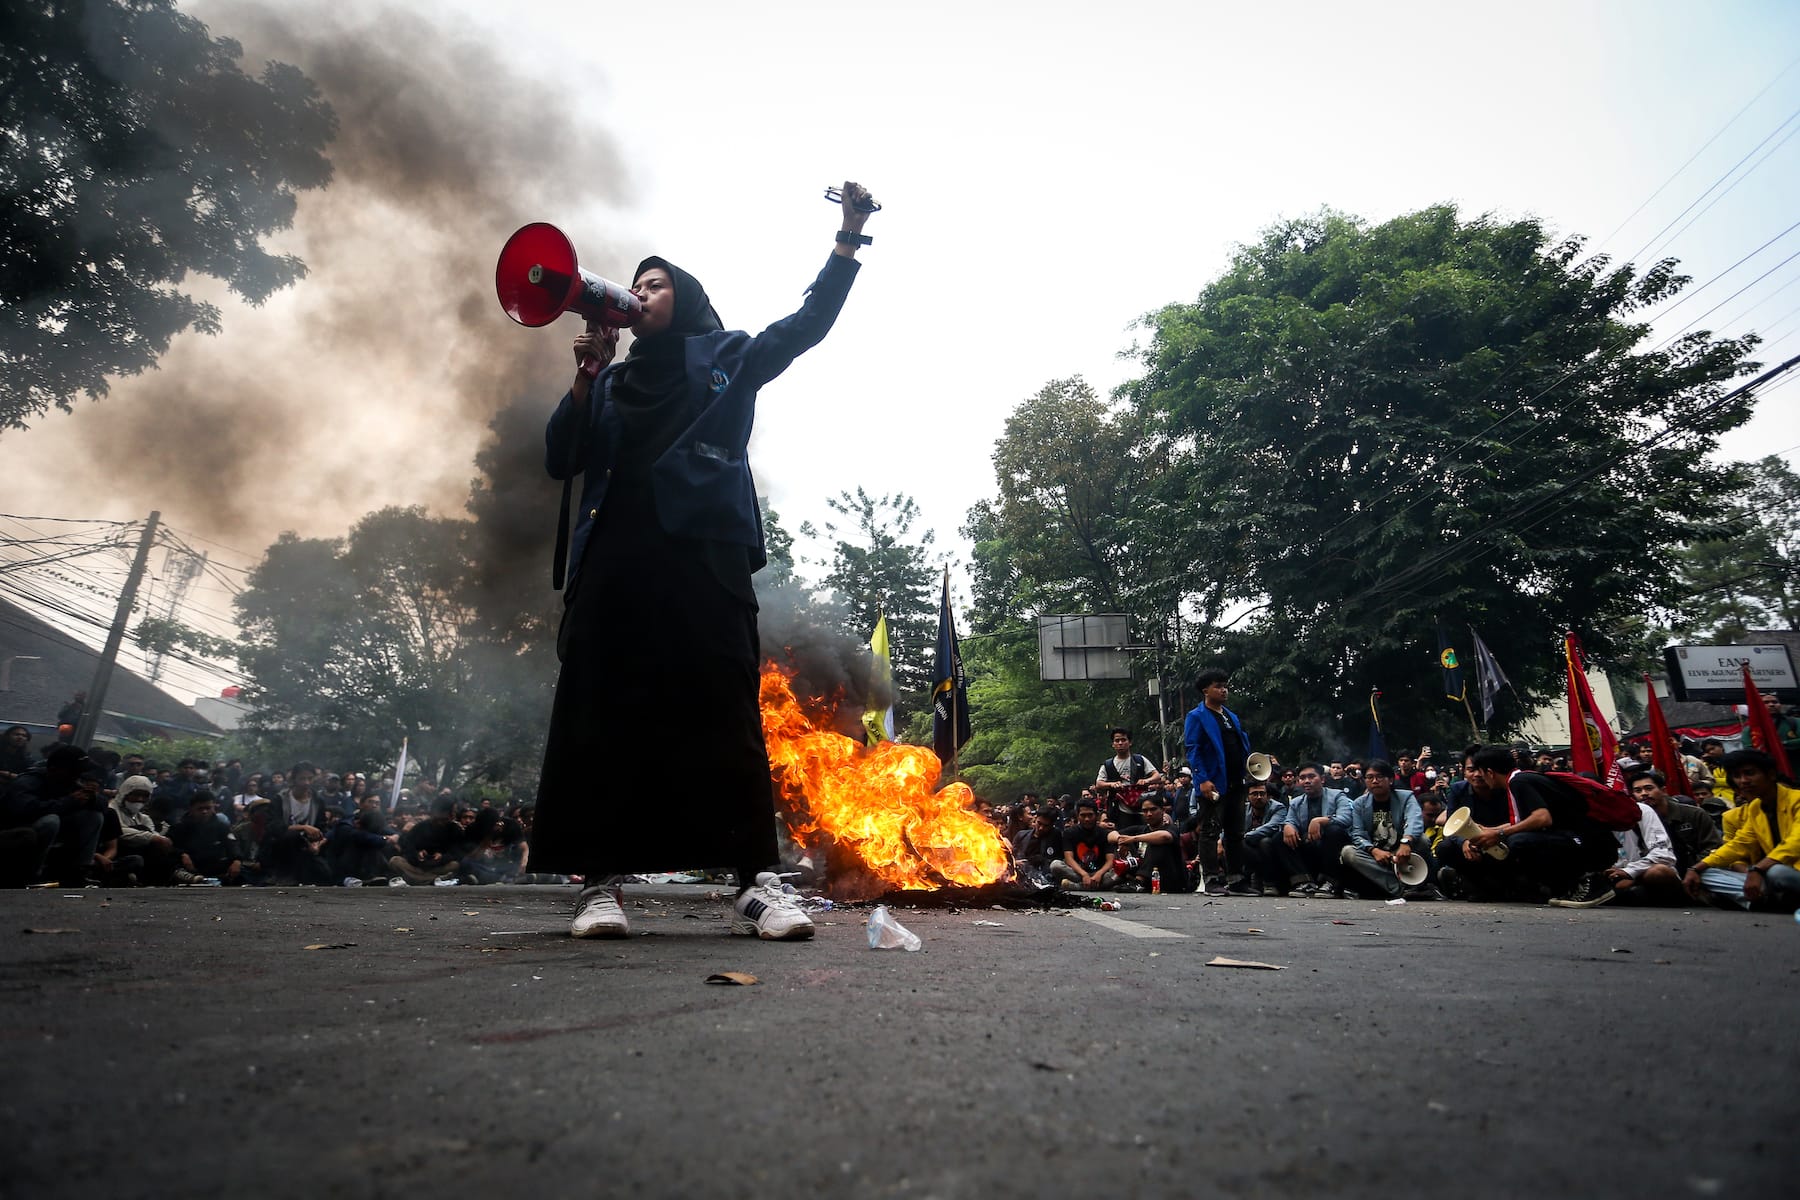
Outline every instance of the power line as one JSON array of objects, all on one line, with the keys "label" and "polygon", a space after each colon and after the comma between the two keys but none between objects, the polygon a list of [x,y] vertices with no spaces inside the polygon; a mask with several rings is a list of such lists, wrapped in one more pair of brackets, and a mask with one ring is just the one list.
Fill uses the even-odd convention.
[{"label": "power line", "polygon": [[1800,117],[1800,108],[1796,110],[1760,141],[1693,201],[1659,230],[1637,251],[1626,257],[1628,261],[1636,261],[1674,225],[1730,176],[1740,166],[1791,123]]},{"label": "power line", "polygon": [[[1652,255],[1658,254],[1695,224],[1709,211],[1733,191],[1741,183],[1748,178],[1800,131],[1800,126],[1796,126],[1771,148],[1754,164],[1709,202],[1684,225],[1667,239]],[[1799,110],[1794,116],[1800,116]]]},{"label": "power line", "polygon": [[[1540,391],[1518,403],[1514,408],[1450,450],[1443,459],[1455,460],[1460,453],[1515,416],[1541,401],[1596,362],[1604,362],[1613,353],[1628,346],[1636,335],[1626,332],[1600,355],[1569,368]],[[1365,544],[1422,504],[1447,494],[1446,485],[1440,482],[1409,502],[1370,532],[1359,534],[1358,540]],[[1796,222],[1697,288],[1690,291],[1679,301],[1663,312],[1663,316],[1798,229],[1800,222]],[[1512,447],[1548,432],[1573,413],[1573,406],[1565,406],[1544,422],[1527,428],[1504,442],[1503,446]],[[1717,306],[1682,327],[1647,353],[1656,353],[1717,308]],[[1323,541],[1367,514],[1352,512],[1326,532],[1319,540]],[[1494,385],[1490,384],[1468,402],[1474,404]],[[1776,270],[1800,254],[1796,253],[1771,270]],[[1752,286],[1771,272],[1766,272],[1748,286]]]},{"label": "power line", "polygon": [[1702,155],[1779,82],[1800,63],[1800,57],[1790,62],[1766,84],[1710,137],[1645,200],[1596,246],[1596,250],[1609,242],[1654,201]]},{"label": "power line", "polygon": [[[1384,589],[1399,586],[1425,574],[1450,558],[1470,554],[1469,543],[1479,541],[1494,531],[1508,527],[1535,510],[1569,495],[1606,471],[1616,468],[1637,455],[1674,435],[1685,432],[1681,423],[1672,422],[1669,426],[1647,438],[1625,454],[1604,460],[1543,496],[1529,501],[1494,519],[1462,538],[1454,545],[1428,555],[1389,577],[1340,602],[1343,606],[1354,604]],[[1685,415],[1687,424],[1697,424],[1762,384],[1780,377],[1800,364],[1800,354],[1715,400]],[[1564,505],[1532,521],[1535,526],[1568,505]]]}]

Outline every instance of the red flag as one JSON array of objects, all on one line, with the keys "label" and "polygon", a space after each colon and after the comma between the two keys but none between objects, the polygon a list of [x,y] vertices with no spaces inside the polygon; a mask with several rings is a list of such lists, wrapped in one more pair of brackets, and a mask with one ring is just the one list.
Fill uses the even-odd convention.
[{"label": "red flag", "polygon": [[1680,754],[1662,711],[1659,699],[1647,673],[1644,677],[1648,695],[1648,714],[1653,766],[1665,776],[1669,793],[1673,795],[1688,795],[1690,786]]},{"label": "red flag", "polygon": [[1783,744],[1777,735],[1772,717],[1751,677],[1749,666],[1746,661],[1741,667],[1746,694],[1747,721],[1755,747],[1769,754],[1774,758],[1778,773],[1785,778],[1793,778]]},{"label": "red flag", "polygon": [[1565,636],[1565,655],[1568,685],[1569,721],[1571,732],[1571,763],[1575,772],[1589,772],[1609,787],[1623,789],[1623,776],[1617,762],[1618,744],[1610,725],[1602,718],[1582,668],[1579,641],[1572,631]]}]

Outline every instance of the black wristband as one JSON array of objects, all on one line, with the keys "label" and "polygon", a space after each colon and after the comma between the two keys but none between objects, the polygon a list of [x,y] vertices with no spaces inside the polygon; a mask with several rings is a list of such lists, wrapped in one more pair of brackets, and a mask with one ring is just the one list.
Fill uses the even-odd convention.
[{"label": "black wristband", "polygon": [[849,245],[871,245],[873,240],[871,236],[865,235],[848,230],[839,230],[836,235],[835,239],[837,243]]}]

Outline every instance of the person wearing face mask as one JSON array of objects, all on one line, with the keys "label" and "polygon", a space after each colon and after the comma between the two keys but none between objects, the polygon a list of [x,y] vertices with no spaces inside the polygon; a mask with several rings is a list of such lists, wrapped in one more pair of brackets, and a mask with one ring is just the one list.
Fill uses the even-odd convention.
[{"label": "person wearing face mask", "polygon": [[[752,575],[767,559],[748,451],[758,392],[830,331],[858,271],[855,255],[873,201],[866,189],[850,181],[842,187],[842,226],[830,256],[798,311],[756,335],[726,329],[698,279],[660,256],[642,260],[631,287],[643,306],[628,355],[614,362],[617,332],[592,326],[573,344],[577,363],[600,362],[596,378],[580,370],[546,428],[546,470],[557,480],[584,477],[569,552],[558,653],[562,662],[547,737],[530,858],[534,869],[587,877],[570,930],[574,937],[626,937],[627,918],[607,877],[693,865],[736,868],[740,887],[731,918],[731,932],[776,941],[812,937],[813,923],[781,889],[769,766],[759,707],[761,659]],[[665,813],[644,791],[696,773],[709,780],[680,839],[668,839]],[[673,765],[643,751],[645,724],[700,716],[707,729]]]},{"label": "person wearing face mask", "polygon": [[166,882],[179,862],[173,843],[167,835],[167,827],[159,823],[148,807],[153,790],[153,783],[147,776],[135,775],[122,780],[111,803],[119,822],[119,853],[141,857],[145,866],[139,882],[154,884]]}]

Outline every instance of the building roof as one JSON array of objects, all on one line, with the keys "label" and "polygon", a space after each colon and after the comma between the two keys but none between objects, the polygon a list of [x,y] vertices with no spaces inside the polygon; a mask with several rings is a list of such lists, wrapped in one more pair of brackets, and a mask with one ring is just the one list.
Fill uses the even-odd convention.
[{"label": "building roof", "polygon": [[[55,733],[57,712],[79,691],[91,687],[99,653],[16,604],[0,599],[0,668],[10,659],[9,690],[0,691],[0,726],[19,724],[32,729],[35,734]],[[160,736],[222,736],[223,730],[194,710],[121,665],[114,667],[94,741],[113,742]]]}]

